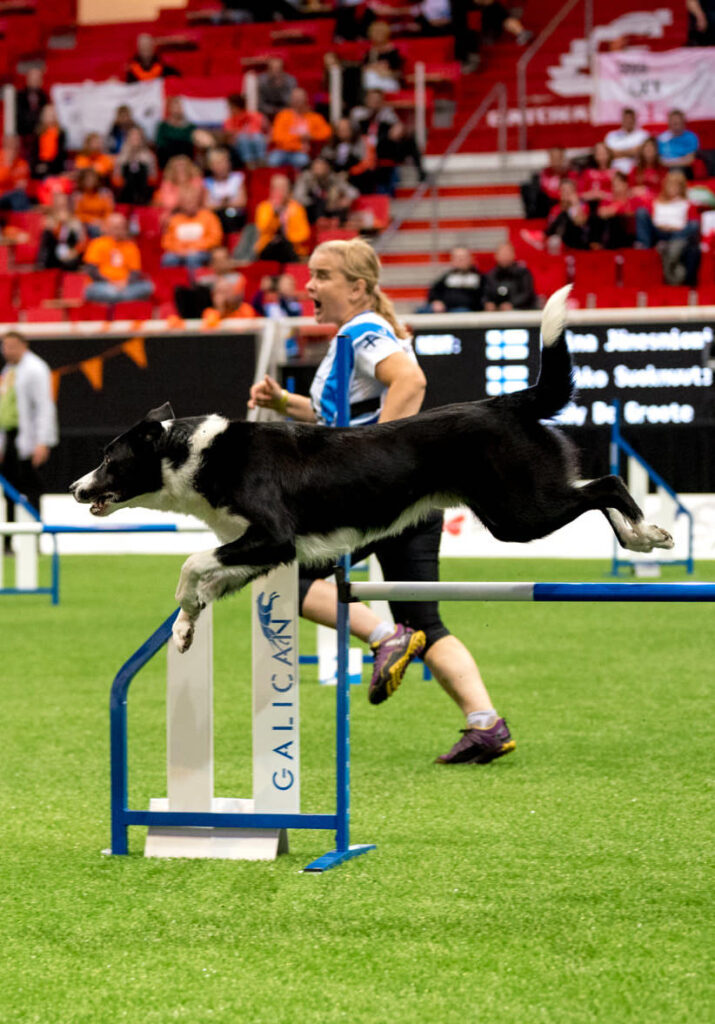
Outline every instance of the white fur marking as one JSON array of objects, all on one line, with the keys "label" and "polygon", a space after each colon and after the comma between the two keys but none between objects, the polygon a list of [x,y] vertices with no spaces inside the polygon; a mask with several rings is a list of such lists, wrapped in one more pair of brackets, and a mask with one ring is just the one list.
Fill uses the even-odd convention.
[{"label": "white fur marking", "polygon": [[549,347],[554,345],[565,329],[567,314],[567,300],[573,285],[566,285],[552,294],[549,298],[544,307],[541,320],[541,334],[544,347]]}]

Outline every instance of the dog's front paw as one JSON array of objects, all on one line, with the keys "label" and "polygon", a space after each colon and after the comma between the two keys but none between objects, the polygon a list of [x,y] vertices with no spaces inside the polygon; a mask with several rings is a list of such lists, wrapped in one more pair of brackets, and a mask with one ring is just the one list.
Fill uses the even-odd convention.
[{"label": "dog's front paw", "polygon": [[655,525],[648,525],[649,535],[654,547],[671,550],[674,546],[674,541],[672,535],[666,530]]},{"label": "dog's front paw", "polygon": [[184,653],[189,649],[193,641],[195,620],[182,609],[177,616],[172,627],[172,633],[174,642],[179,652]]}]

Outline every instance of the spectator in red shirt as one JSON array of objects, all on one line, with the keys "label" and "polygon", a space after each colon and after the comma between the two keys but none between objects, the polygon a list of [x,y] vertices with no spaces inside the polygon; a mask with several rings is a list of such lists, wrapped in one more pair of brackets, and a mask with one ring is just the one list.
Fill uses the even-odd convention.
[{"label": "spectator in red shirt", "polygon": [[591,248],[606,248],[611,249],[628,247],[633,244],[635,232],[635,214],[640,202],[631,193],[627,178],[623,173],[615,171],[612,181],[612,194],[599,202],[591,220],[589,234]]},{"label": "spectator in red shirt", "polygon": [[687,198],[687,180],[683,171],[672,171],[667,173],[660,192],[654,200],[636,211],[636,245],[641,248],[651,248],[662,242],[663,269],[667,283],[696,285],[700,254],[700,222],[697,209]]},{"label": "spectator in red shirt", "polygon": [[20,139],[16,136],[5,136],[0,154],[0,210],[26,211],[31,205],[27,192],[30,175],[29,163],[20,154]]},{"label": "spectator in red shirt", "polygon": [[667,170],[661,163],[657,142],[654,137],[650,137],[642,143],[636,164],[629,174],[629,184],[634,195],[643,198],[653,198],[660,192]]},{"label": "spectator in red shirt", "polygon": [[233,94],[228,97],[230,115],[223,126],[227,142],[237,154],[243,165],[250,169],[264,163],[270,131],[270,124],[264,114],[259,111],[247,111],[245,97],[239,94]]},{"label": "spectator in red shirt", "polygon": [[613,174],[611,167],[612,159],[611,152],[604,142],[599,142],[593,148],[590,166],[584,169],[578,179],[578,188],[579,194],[582,199],[595,207],[599,203],[610,196]]},{"label": "spectator in red shirt", "polygon": [[564,147],[553,147],[548,150],[549,158],[549,164],[539,172],[533,174],[529,181],[521,185],[521,192],[526,218],[540,218],[547,217],[551,209],[559,200],[561,183],[568,178],[575,179],[576,173],[567,159]]}]

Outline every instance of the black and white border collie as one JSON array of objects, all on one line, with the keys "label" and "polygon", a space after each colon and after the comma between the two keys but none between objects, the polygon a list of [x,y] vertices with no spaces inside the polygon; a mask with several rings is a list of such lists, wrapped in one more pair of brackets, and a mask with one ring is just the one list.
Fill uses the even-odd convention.
[{"label": "black and white border collie", "polygon": [[556,427],[540,422],[557,414],[570,400],[574,390],[571,361],[564,337],[568,286],[552,294],[543,311],[541,327],[543,345],[540,375],[534,387],[481,401],[447,406],[400,420],[353,429],[337,429],[294,422],[266,423],[231,421],[219,415],[177,420],[167,403],[106,446],[102,465],[70,485],[77,502],[90,503],[93,516],[107,516],[120,507],[135,506],[195,515],[216,533],[222,546],[192,555],[183,564],[176,593],[181,609],[173,630],[178,650],[188,650],[200,609],[282,563],[322,564],[420,521],[431,509],[466,504],[498,540],[525,542],[548,535],[588,510],[602,510],[623,547],[637,552],[674,546],[666,530],[644,523],[642,512],[617,475],[586,482],[578,480],[574,447]]}]

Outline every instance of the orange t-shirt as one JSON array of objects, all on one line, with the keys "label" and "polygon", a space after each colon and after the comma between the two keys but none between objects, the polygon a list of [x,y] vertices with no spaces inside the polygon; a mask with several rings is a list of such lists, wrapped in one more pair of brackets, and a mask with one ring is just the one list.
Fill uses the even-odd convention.
[{"label": "orange t-shirt", "polygon": [[0,156],[0,193],[16,189],[25,189],[29,182],[30,171],[27,161],[18,157],[9,164],[6,163],[1,153]]},{"label": "orange t-shirt", "polygon": [[310,142],[326,141],[331,135],[332,131],[326,120],[318,112],[310,111],[302,115],[290,108],[285,108],[276,115],[273,125],[271,140],[276,148],[285,151],[302,151],[305,147],[305,137],[307,136]]},{"label": "orange t-shirt", "polygon": [[225,320],[230,319],[243,318],[241,319],[254,318],[258,315],[254,308],[244,300],[237,309],[223,315],[218,310],[213,307],[207,308],[202,315],[202,320],[205,327],[212,327]]},{"label": "orange t-shirt", "polygon": [[91,241],[88,246],[84,258],[85,262],[96,266],[103,278],[114,283],[123,283],[127,281],[130,272],[141,270],[141,261],[140,252],[137,245],[132,240],[117,241],[109,236],[102,236]]},{"label": "orange t-shirt", "polygon": [[96,171],[100,178],[107,178],[112,172],[114,164],[114,160],[110,155],[102,153],[98,153],[90,155],[79,154],[74,161],[75,169],[80,170],[90,168]]},{"label": "orange t-shirt", "polygon": [[104,190],[93,193],[81,193],[77,196],[74,206],[77,217],[85,224],[98,224],[114,209],[114,202],[110,193]]},{"label": "orange t-shirt", "polygon": [[166,251],[181,254],[212,249],[220,245],[223,237],[223,231],[219,220],[214,213],[207,209],[200,209],[195,216],[191,217],[183,213],[176,213],[169,220],[166,232],[162,237],[162,246]]}]

